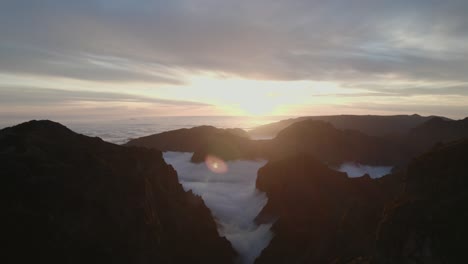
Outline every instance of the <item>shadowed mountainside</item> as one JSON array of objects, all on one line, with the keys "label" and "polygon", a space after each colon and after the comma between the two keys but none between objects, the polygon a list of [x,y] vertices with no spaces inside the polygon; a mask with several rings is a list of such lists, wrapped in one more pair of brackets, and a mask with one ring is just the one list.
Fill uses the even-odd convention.
[{"label": "shadowed mountainside", "polygon": [[[382,138],[369,136],[357,131],[340,130],[325,122],[309,120],[296,123],[285,129],[274,140],[250,141],[244,135],[209,127],[200,128],[201,134],[193,134],[197,129],[167,132],[159,141],[189,151],[190,146],[201,157],[214,152],[208,146],[214,142],[222,151],[227,143],[240,149],[235,158],[249,155],[266,157],[271,160],[258,171],[257,188],[267,194],[269,201],[257,217],[259,224],[276,220],[272,228],[276,235],[255,263],[457,263],[465,258],[468,215],[468,139],[434,145],[438,142],[464,137],[468,120],[450,121],[434,118],[412,130],[403,140],[416,141],[412,146],[433,147],[430,151],[414,159],[406,170],[374,180],[368,176],[349,178],[343,173],[332,170],[321,162],[334,163],[344,159],[372,163],[372,155],[378,155],[376,162],[394,158],[394,153],[403,153],[398,145],[391,146]],[[124,147],[74,133],[60,124],[49,121],[32,121],[0,131],[0,170],[2,174],[2,233],[6,241],[4,261],[11,262],[81,263],[85,262],[118,263],[231,263],[235,255],[228,241],[217,234],[215,221],[201,198],[183,190],[174,169],[165,163],[161,151],[136,147]]]},{"label": "shadowed mountainside", "polygon": [[402,155],[403,149],[393,142],[381,138],[369,136],[358,131],[344,130],[337,129],[328,123],[321,121],[305,120],[294,124],[281,131],[276,138],[269,140],[252,140],[224,130],[205,126],[188,129],[170,131],[133,140],[126,144],[130,146],[135,145],[159,149],[163,151],[173,151],[194,152],[192,162],[203,162],[207,155],[214,155],[224,160],[247,159],[280,159],[301,152],[311,153],[323,162],[336,165],[346,161],[352,161],[366,164],[385,165],[393,165],[403,160],[406,156]]},{"label": "shadowed mountainside", "polygon": [[359,178],[347,178],[345,174],[334,171],[307,155],[299,155],[276,161],[271,161],[258,171],[257,188],[266,192],[269,199],[268,203],[257,218],[260,222],[279,217],[273,227],[275,236],[270,244],[261,254],[255,263],[457,263],[465,258],[465,252],[468,248],[464,241],[468,234],[466,226],[468,219],[468,195],[465,191],[468,187],[468,139],[437,147],[412,161],[406,172],[388,175],[374,181],[366,176]]},{"label": "shadowed mountainside", "polygon": [[311,154],[319,160],[328,164],[337,165],[347,161],[373,165],[394,165],[403,162],[407,156],[403,147],[388,140],[381,138],[370,136],[358,131],[350,130],[341,130],[337,129],[330,124],[322,121],[305,120],[293,124],[283,130],[272,140],[266,141],[265,154],[270,160],[295,155],[302,152]]},{"label": "shadowed mountainside", "polygon": [[195,128],[174,130],[135,139],[128,142],[125,146],[138,146],[157,149],[163,151],[195,152],[192,158],[192,162],[204,162],[206,155],[214,155],[225,160],[243,159],[253,159],[257,157],[255,144],[248,138],[248,134],[241,129],[221,129],[210,126],[200,126]]},{"label": "shadowed mountainside", "polygon": [[219,237],[214,219],[201,198],[189,192],[185,192],[179,183],[176,171],[164,162],[161,151],[132,147],[124,147],[104,142],[100,139],[87,137],[73,132],[60,124],[49,121],[31,121],[0,131],[0,169],[2,173],[1,198],[2,214],[2,237],[8,243],[4,246],[2,260],[8,263],[36,262],[61,263],[230,263],[235,255],[227,239]]},{"label": "shadowed mountainside", "polygon": [[302,152],[311,153],[324,163],[336,165],[346,161],[351,161],[365,164],[384,165],[394,165],[405,159],[406,155],[402,155],[402,151],[398,144],[382,138],[369,136],[359,131],[337,129],[330,124],[322,121],[305,120],[293,124],[280,132],[276,138],[268,140],[251,140],[225,130],[206,126],[196,127],[189,129],[175,130],[140,138],[130,141],[126,145],[132,146],[136,145],[159,149],[165,151],[175,151],[194,152],[192,162],[204,162],[206,155],[214,155],[224,160],[245,159],[279,159]]},{"label": "shadowed mountainside", "polygon": [[406,134],[413,128],[431,119],[433,116],[423,117],[425,116],[413,115],[378,116],[372,115],[347,115],[325,116],[308,116],[288,119],[260,126],[248,132],[252,137],[274,137],[282,130],[294,123],[306,120],[315,120],[328,122],[338,129],[359,131],[372,136],[386,136],[396,134]]},{"label": "shadowed mountainside", "polygon": [[400,189],[400,182],[383,178],[373,181],[368,175],[358,178],[348,178],[346,174],[332,170],[308,154],[300,154],[281,160],[270,162],[258,171],[257,188],[267,194],[269,201],[257,218],[259,222],[267,221],[278,218],[272,228],[275,235],[269,246],[262,253],[255,263],[333,263],[338,260],[349,259],[359,256],[372,254],[374,248],[376,231],[384,205],[390,201]]},{"label": "shadowed mountainside", "polygon": [[[455,121],[437,117],[422,117],[418,115],[410,116],[332,116],[326,117],[342,126],[346,126],[356,120],[356,126],[357,130],[336,128],[333,124],[307,117],[270,124],[277,128],[279,124],[291,124],[280,131],[275,138],[267,140],[248,140],[245,130],[228,130],[205,126],[170,131],[133,140],[126,144],[154,148],[164,151],[173,151],[194,152],[192,162],[203,162],[206,156],[213,155],[225,160],[246,159],[279,159],[302,152],[309,153],[328,165],[337,165],[344,162],[354,162],[370,165],[405,166],[414,157],[428,150],[437,143],[459,139],[468,136],[468,119]],[[372,126],[388,136],[372,136],[360,131],[370,130]],[[399,135],[395,130],[409,132]],[[420,124],[414,128],[410,126]],[[391,135],[392,131],[396,133]]]},{"label": "shadowed mountainside", "polygon": [[394,263],[400,262],[399,256],[412,260],[416,263],[459,263],[466,258],[468,230],[466,226],[468,222],[468,157],[468,139],[439,146],[414,160],[409,166],[405,179],[405,191],[386,211],[379,228],[377,238],[377,251],[374,258],[376,262],[390,261]]},{"label": "shadowed mountainside", "polygon": [[437,117],[431,119],[412,129],[404,139],[404,144],[411,146],[413,152],[420,154],[421,152],[426,151],[438,143],[444,143],[468,137],[468,117],[462,120],[447,120]]}]

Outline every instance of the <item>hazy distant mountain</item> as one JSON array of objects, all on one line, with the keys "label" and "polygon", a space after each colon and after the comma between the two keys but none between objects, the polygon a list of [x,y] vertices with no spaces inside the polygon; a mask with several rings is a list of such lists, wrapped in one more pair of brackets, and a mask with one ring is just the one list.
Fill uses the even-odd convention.
[{"label": "hazy distant mountain", "polygon": [[49,263],[231,263],[235,254],[227,240],[219,237],[214,219],[201,198],[184,191],[173,168],[165,163],[160,151],[141,148],[120,146],[104,142],[98,138],[92,138],[77,134],[57,123],[46,121],[32,121],[0,131],[0,169],[2,177],[1,191],[2,225],[2,235],[4,242],[2,258],[3,263],[24,263],[28,262]]},{"label": "hazy distant mountain", "polygon": [[[388,116],[366,115],[347,115],[325,116],[308,116],[284,120],[277,122],[260,126],[248,132],[254,137],[274,137],[283,129],[294,123],[306,120],[319,120],[328,122],[338,129],[346,129],[357,130],[372,136],[385,136],[395,134],[404,134],[408,132],[413,128],[431,119],[433,116],[421,116],[414,114],[416,115],[402,115]],[[446,117],[441,119],[448,120]]]}]

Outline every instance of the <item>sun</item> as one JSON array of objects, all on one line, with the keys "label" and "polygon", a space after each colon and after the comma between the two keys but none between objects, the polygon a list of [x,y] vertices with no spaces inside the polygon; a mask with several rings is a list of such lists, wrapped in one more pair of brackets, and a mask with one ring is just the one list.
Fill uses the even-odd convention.
[{"label": "sun", "polygon": [[315,82],[303,80],[291,81],[283,80],[265,80],[247,79],[236,76],[211,72],[199,72],[195,74],[189,74],[185,77],[186,82],[183,86],[166,89],[169,96],[165,97],[170,99],[181,98],[192,101],[202,102],[213,107],[212,113],[241,116],[263,116],[288,115],[300,106],[310,105],[326,98],[322,96],[314,96],[314,95],[333,92],[337,92],[337,84],[328,82]]},{"label": "sun", "polygon": [[260,97],[261,98],[254,98],[251,100],[246,100],[239,103],[239,108],[243,111],[245,115],[258,116],[272,115],[276,112],[275,111],[278,106],[275,102],[269,101],[268,98],[264,98]]}]

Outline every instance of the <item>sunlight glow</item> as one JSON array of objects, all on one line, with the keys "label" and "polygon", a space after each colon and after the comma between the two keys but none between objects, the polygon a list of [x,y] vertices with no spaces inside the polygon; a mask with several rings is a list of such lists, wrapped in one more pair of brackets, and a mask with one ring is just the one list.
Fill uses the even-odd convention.
[{"label": "sunlight glow", "polygon": [[213,172],[217,174],[223,174],[227,172],[228,170],[227,164],[221,159],[217,157],[212,155],[208,155],[205,160],[205,163],[208,169]]},{"label": "sunlight glow", "polygon": [[322,96],[316,97],[319,95],[339,92],[343,92],[337,83],[329,82],[301,81],[259,80],[244,79],[233,76],[222,76],[211,73],[201,73],[186,77],[187,83],[182,87],[173,86],[162,91],[165,98],[190,98],[190,100],[200,101],[217,106],[222,111],[230,115],[246,115],[255,116],[278,115],[286,115],[290,114],[287,110],[290,106],[305,105],[322,101],[327,98]]}]

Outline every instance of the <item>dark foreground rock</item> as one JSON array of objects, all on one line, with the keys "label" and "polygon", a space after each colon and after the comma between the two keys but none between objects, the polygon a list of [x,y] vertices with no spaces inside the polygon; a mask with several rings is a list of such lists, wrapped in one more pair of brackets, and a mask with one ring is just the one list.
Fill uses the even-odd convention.
[{"label": "dark foreground rock", "polygon": [[346,174],[332,170],[308,154],[300,154],[278,161],[269,163],[259,170],[257,181],[257,188],[266,192],[269,201],[256,220],[262,222],[278,218],[272,228],[275,235],[269,246],[262,253],[255,263],[333,263],[337,261],[349,260],[359,256],[371,254],[374,250],[376,230],[381,217],[383,206],[399,191],[400,183],[388,183],[388,187],[383,184],[384,180],[373,180],[368,176],[357,178],[348,178]]},{"label": "dark foreground rock", "polygon": [[468,229],[468,140],[462,140],[438,147],[414,160],[410,165],[405,180],[406,184],[405,191],[386,211],[379,228],[377,238],[377,251],[375,257],[376,261],[398,263],[402,258],[418,263],[460,263],[466,260]]},{"label": "dark foreground rock", "polygon": [[14,127],[0,130],[1,207],[2,211],[1,230],[3,242],[2,263],[230,263],[235,255],[228,241],[218,235],[215,222],[201,198],[183,190],[174,169],[165,163],[160,151],[133,147],[123,147],[104,142],[100,139],[76,134],[60,124],[48,121],[32,121]]},{"label": "dark foreground rock", "polygon": [[286,159],[270,162],[258,171],[257,187],[267,193],[268,203],[258,217],[258,221],[269,221],[278,218],[273,227],[275,236],[270,244],[261,254],[255,263],[460,263],[464,261],[468,245],[465,240],[468,235],[468,192],[468,140],[462,140],[453,143],[442,145],[413,160],[406,171],[385,176],[375,181],[366,176],[350,179],[343,174],[329,169],[309,155],[297,155]]}]

